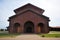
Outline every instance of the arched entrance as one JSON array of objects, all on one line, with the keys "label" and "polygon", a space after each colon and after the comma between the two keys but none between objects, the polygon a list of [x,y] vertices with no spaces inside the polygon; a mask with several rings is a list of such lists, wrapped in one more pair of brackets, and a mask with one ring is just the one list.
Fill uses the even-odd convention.
[{"label": "arched entrance", "polygon": [[18,27],[20,27],[20,24],[19,23],[15,23],[14,26],[14,33],[18,33]]},{"label": "arched entrance", "polygon": [[43,23],[39,23],[38,25],[40,32],[41,33],[45,32],[44,31],[43,27],[44,29],[44,24]]},{"label": "arched entrance", "polygon": [[34,31],[34,25],[31,21],[27,21],[24,25],[24,32],[27,33],[33,33]]}]

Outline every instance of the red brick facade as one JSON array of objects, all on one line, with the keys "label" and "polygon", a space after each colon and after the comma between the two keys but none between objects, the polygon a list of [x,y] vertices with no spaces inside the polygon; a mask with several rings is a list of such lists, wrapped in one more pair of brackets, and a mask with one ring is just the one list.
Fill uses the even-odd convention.
[{"label": "red brick facade", "polygon": [[28,5],[25,5],[19,8],[14,10],[14,12],[17,14],[15,15],[11,17],[10,17],[8,21],[9,21],[9,33],[48,33],[49,31],[49,18],[41,14],[45,11],[44,10],[35,6],[31,4],[26,4]]}]

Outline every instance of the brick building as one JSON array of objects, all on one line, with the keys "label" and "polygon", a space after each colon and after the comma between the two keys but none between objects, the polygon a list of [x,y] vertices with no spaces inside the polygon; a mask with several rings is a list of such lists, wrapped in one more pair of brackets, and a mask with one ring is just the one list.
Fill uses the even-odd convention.
[{"label": "brick building", "polygon": [[52,31],[60,31],[60,26],[54,26],[56,27],[51,27],[49,28],[51,32]]},{"label": "brick building", "polygon": [[8,30],[9,28],[9,33],[48,33],[49,31],[49,20],[50,22],[49,18],[43,15],[44,10],[33,5],[28,3],[28,4],[25,5],[14,10],[15,13],[16,14],[8,18],[10,19],[7,21],[9,21],[9,25]]}]

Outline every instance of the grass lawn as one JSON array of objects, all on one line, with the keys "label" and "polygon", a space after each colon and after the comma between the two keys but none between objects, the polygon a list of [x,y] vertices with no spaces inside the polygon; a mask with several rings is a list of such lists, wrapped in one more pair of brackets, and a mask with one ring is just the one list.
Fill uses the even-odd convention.
[{"label": "grass lawn", "polygon": [[52,37],[56,38],[60,37],[60,34],[39,34],[39,36],[44,37]]},{"label": "grass lawn", "polygon": [[49,37],[60,38],[60,32],[54,31],[49,32],[51,33],[45,34],[38,34],[39,36],[44,37]]},{"label": "grass lawn", "polygon": [[21,34],[10,34],[0,33],[0,38],[5,37],[15,37]]},{"label": "grass lawn", "polygon": [[11,34],[4,32],[0,32],[0,38],[7,37],[15,37],[21,34]]}]

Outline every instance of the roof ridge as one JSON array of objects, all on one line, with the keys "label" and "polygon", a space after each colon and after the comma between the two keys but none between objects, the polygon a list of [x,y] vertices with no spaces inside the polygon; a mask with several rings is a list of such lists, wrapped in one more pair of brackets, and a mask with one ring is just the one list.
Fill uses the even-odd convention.
[{"label": "roof ridge", "polygon": [[20,7],[14,10],[15,14],[16,12],[16,11],[26,6],[32,6],[38,9],[44,11],[42,12],[46,11],[41,8],[34,5],[30,3],[26,3],[28,4],[23,5]]}]

